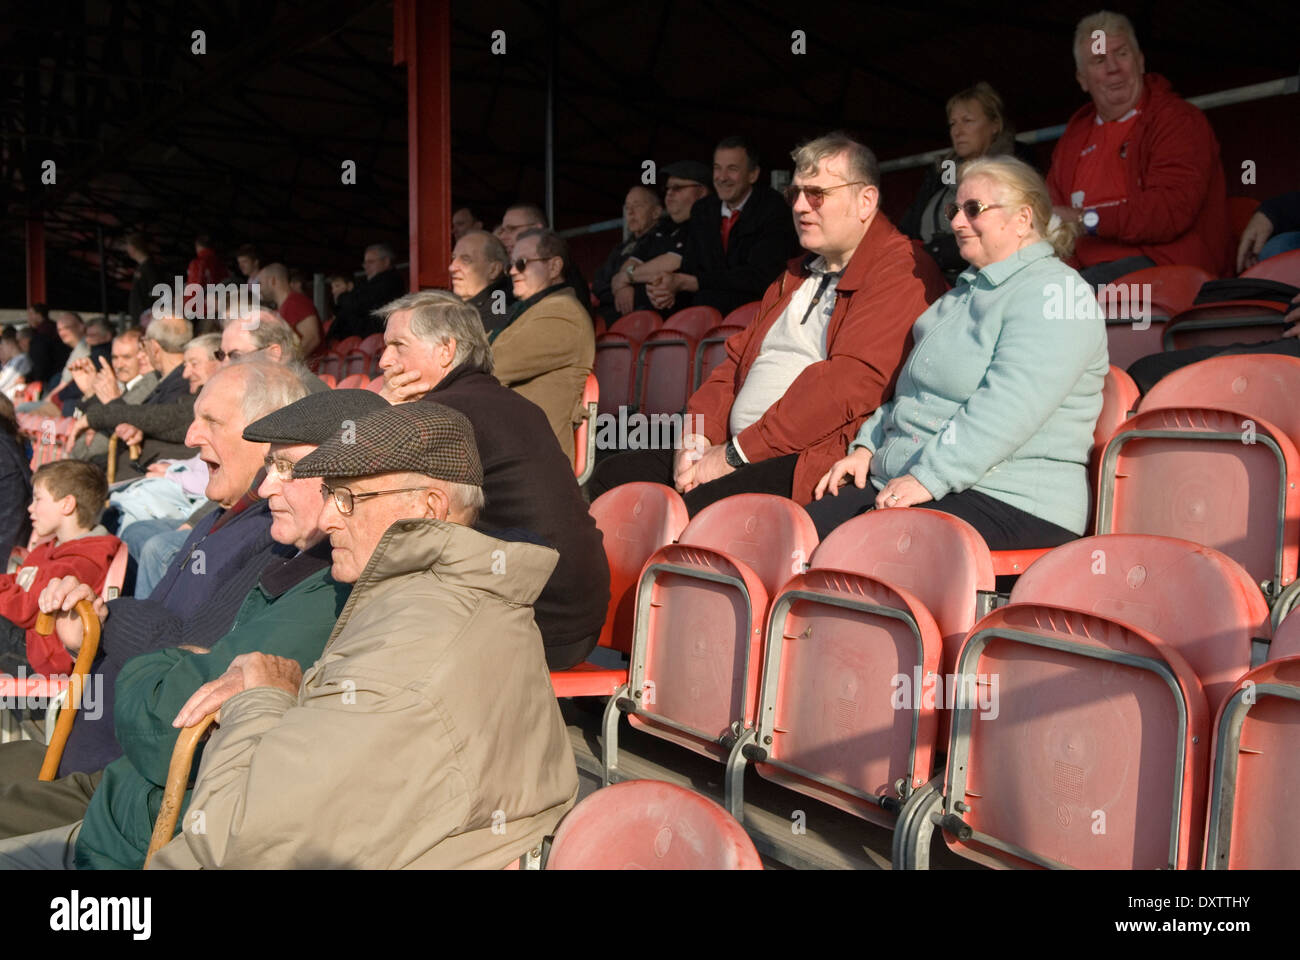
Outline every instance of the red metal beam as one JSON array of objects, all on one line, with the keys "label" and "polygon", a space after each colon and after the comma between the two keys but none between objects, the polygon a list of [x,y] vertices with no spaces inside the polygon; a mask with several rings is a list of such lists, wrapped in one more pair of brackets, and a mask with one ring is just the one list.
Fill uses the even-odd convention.
[{"label": "red metal beam", "polygon": [[26,222],[26,280],[27,304],[48,303],[46,292],[45,247],[45,225],[42,217],[38,215],[29,218]]},{"label": "red metal beam", "polygon": [[408,113],[410,277],[410,290],[449,286],[448,267],[451,255],[450,58],[450,0],[396,0],[394,7],[394,63],[405,62],[407,69]]}]

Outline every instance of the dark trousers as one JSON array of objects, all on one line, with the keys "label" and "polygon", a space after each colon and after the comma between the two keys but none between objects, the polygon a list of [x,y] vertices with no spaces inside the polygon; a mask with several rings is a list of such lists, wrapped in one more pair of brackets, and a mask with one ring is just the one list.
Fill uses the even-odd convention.
[{"label": "dark trousers", "polygon": [[0,614],[0,674],[15,675],[20,667],[30,674],[34,672],[27,661],[26,640],[26,631]]},{"label": "dark trousers", "polygon": [[1228,345],[1207,345],[1153,354],[1135,361],[1127,370],[1144,395],[1160,379],[1178,369],[1196,362],[1216,356],[1246,354],[1274,354],[1300,357],[1300,337],[1287,337],[1276,340],[1253,343]]},{"label": "dark trousers", "polygon": [[45,746],[35,741],[16,741],[0,745],[0,840],[72,824],[83,819],[96,786],[103,775],[101,770],[91,774],[77,773],[51,781],[36,780],[45,755]]},{"label": "dark trousers", "polygon": [[[725,476],[695,488],[683,496],[689,515],[693,516],[708,505],[732,495],[742,493],[763,493],[790,497],[798,454],[793,454],[746,465]],[[601,494],[614,487],[631,482],[654,482],[673,487],[673,450],[652,450],[631,452],[614,456],[598,464],[588,484],[589,495],[593,501]]]},{"label": "dark trousers", "polygon": [[[945,496],[939,500],[918,504],[914,508],[937,510],[957,517],[971,524],[981,535],[991,550],[1006,550],[1054,547],[1079,538],[1078,534],[1039,518],[976,490],[971,489]],[[851,483],[839,489],[838,495],[825,495],[807,506],[807,512],[814,522],[820,539],[825,539],[837,526],[873,508],[878,491],[869,483],[861,490]]]},{"label": "dark trousers", "polygon": [[1138,270],[1156,266],[1154,261],[1144,256],[1135,256],[1097,264],[1079,271],[1083,279],[1092,286],[1111,283],[1123,276]]}]

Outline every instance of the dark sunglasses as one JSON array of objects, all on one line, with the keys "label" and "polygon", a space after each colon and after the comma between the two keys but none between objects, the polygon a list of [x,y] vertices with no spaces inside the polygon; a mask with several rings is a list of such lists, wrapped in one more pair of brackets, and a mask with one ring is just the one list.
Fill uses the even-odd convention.
[{"label": "dark sunglasses", "polygon": [[809,206],[814,210],[819,209],[823,204],[826,194],[844,187],[864,184],[864,181],[854,181],[823,188],[818,186],[791,184],[785,188],[784,195],[789,205],[793,207],[797,202],[801,192],[806,196]]},{"label": "dark sunglasses", "polygon": [[534,257],[532,258],[518,258],[511,262],[510,266],[516,271],[522,274],[526,269],[527,265],[532,262],[549,260],[554,257]]},{"label": "dark sunglasses", "polygon": [[961,204],[949,203],[945,208],[946,216],[950,221],[954,219],[959,210],[965,214],[968,221],[975,220],[984,210],[999,208],[1004,205],[998,204],[985,204],[980,200],[970,199]]}]

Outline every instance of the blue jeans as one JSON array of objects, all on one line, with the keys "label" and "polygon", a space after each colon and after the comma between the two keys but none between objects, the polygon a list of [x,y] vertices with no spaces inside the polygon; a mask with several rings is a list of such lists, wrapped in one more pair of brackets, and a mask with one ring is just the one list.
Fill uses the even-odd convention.
[{"label": "blue jeans", "polygon": [[1262,248],[1258,258],[1261,261],[1276,255],[1300,248],[1300,230],[1275,235],[1268,240]]}]

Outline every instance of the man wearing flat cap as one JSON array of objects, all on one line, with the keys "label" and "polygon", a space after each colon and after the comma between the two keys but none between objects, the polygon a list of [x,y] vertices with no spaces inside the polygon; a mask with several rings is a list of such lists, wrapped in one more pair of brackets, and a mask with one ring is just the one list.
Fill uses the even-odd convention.
[{"label": "man wearing flat cap", "polygon": [[556,551],[535,544],[488,537],[470,528],[482,506],[482,471],[470,423],[461,413],[432,402],[391,407],[342,426],[338,434],[296,463],[294,478],[321,478],[324,503],[318,524],[330,535],[334,578],[355,586],[320,659],[303,675],[294,661],[254,654],[235,659],[226,675],[200,689],[176,716],[176,726],[190,725],[216,709],[219,727],[206,747],[189,809],[202,812],[204,831],[185,830],[152,860],[152,867],[502,868],[538,845],[577,798],[576,767],[550,682],[531,606],[556,563]]},{"label": "man wearing flat cap", "polygon": [[[667,165],[660,171],[666,178],[663,213],[650,229],[637,237],[635,244],[620,257],[617,264],[612,265],[604,287],[599,272],[593,280],[593,290],[601,301],[600,314],[610,322],[634,310],[654,309],[647,295],[647,285],[660,276],[678,268],[685,250],[691,213],[696,201],[709,195],[712,176],[708,166],[698,161],[683,160]],[[629,230],[634,221],[628,216]]]}]

